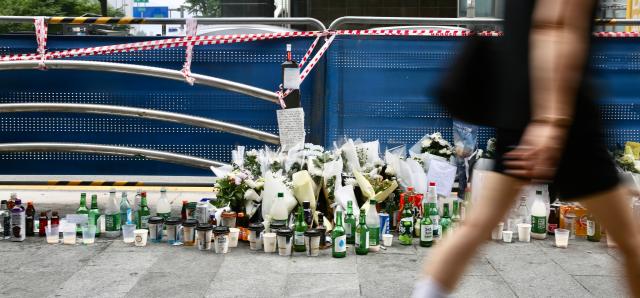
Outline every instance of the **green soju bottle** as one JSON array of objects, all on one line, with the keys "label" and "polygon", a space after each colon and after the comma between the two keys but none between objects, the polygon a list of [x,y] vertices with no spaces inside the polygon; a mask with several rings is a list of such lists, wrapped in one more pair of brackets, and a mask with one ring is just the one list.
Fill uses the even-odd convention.
[{"label": "green soju bottle", "polygon": [[138,215],[136,224],[138,229],[148,229],[148,220],[150,217],[150,210],[148,206],[146,192],[142,192],[141,197],[140,206],[138,210]]},{"label": "green soju bottle", "polygon": [[[431,247],[433,244],[433,224],[430,217],[426,215],[421,219],[420,226],[421,231],[420,236],[420,241],[419,243],[421,247]],[[426,203],[424,207],[426,211],[427,205]]]},{"label": "green soju bottle", "polygon": [[294,248],[293,246],[295,252],[305,252],[306,250],[304,238],[304,234],[307,229],[307,225],[304,219],[304,211],[302,207],[303,206],[299,206],[297,214],[297,218],[294,229]]},{"label": "green soju bottle", "polygon": [[344,229],[345,231],[347,244],[353,244],[355,243],[355,239],[356,221],[354,214],[353,216],[352,201],[348,201],[347,204],[347,210],[344,222]]},{"label": "green soju bottle", "polygon": [[[89,214],[89,209],[87,208],[86,201],[86,193],[81,193],[80,204],[76,211],[76,214]],[[79,236],[80,234],[81,236],[82,232],[80,225],[76,225],[76,231]]]},{"label": "green soju bottle", "polygon": [[100,216],[100,211],[98,207],[97,197],[94,193],[91,197],[91,207],[89,211],[89,225],[92,225],[96,227],[95,234],[96,238],[100,236],[100,229],[98,226],[98,219]]},{"label": "green soju bottle", "polygon": [[461,219],[460,214],[460,200],[458,199],[454,199],[453,204],[453,214],[451,218],[452,222],[452,228],[454,229],[458,227],[460,223]]},{"label": "green soju bottle", "polygon": [[440,221],[440,224],[442,228],[442,235],[440,236],[443,236],[450,231],[452,223],[449,213],[449,203],[444,203],[443,206],[443,215]]},{"label": "green soju bottle", "polygon": [[345,230],[342,225],[342,211],[337,211],[336,220],[336,225],[333,230],[331,234],[332,240],[332,256],[335,258],[342,258],[346,256],[346,245],[347,240]]},{"label": "green soju bottle", "polygon": [[359,223],[356,229],[355,236],[355,250],[357,255],[364,255],[368,254],[369,246],[369,230],[366,224],[366,216],[364,210],[361,210],[359,219]]},{"label": "green soju bottle", "polygon": [[401,221],[399,227],[399,240],[402,245],[412,245],[413,237],[413,228],[414,224],[413,220],[412,205],[405,200],[404,203],[404,208],[403,208]]}]

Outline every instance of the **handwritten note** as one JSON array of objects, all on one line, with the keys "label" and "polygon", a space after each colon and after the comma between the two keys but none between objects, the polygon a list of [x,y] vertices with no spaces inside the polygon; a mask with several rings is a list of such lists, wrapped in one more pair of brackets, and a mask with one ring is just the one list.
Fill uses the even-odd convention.
[{"label": "handwritten note", "polygon": [[435,159],[431,159],[427,175],[427,182],[436,182],[437,188],[437,193],[442,196],[447,197],[450,195],[455,178],[457,168],[447,162]]},{"label": "handwritten note", "polygon": [[291,109],[285,109],[277,110],[277,117],[279,130],[280,142],[283,149],[285,151],[298,144],[305,142],[304,117],[304,112],[302,108],[293,108]]},{"label": "handwritten note", "polygon": [[283,88],[288,89],[299,89],[300,87],[300,82],[301,84],[299,69],[297,68],[284,68]]}]

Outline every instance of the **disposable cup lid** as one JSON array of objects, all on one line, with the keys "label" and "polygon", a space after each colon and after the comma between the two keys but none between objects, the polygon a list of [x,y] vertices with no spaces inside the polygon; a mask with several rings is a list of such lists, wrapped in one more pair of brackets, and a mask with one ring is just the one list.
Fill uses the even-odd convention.
[{"label": "disposable cup lid", "polygon": [[310,229],[305,232],[304,235],[310,237],[317,237],[321,236],[321,232],[318,230],[314,229]]},{"label": "disposable cup lid", "polygon": [[153,216],[155,217],[150,217],[148,221],[148,223],[154,224],[163,223],[164,221],[164,219],[163,218],[158,216]]},{"label": "disposable cup lid", "polygon": [[264,225],[261,223],[250,223],[248,229],[252,231],[260,231],[264,230]]},{"label": "disposable cup lid", "polygon": [[215,226],[217,227],[213,228],[213,233],[216,234],[228,234],[230,232],[229,227],[225,226]]},{"label": "disposable cup lid", "polygon": [[199,224],[196,228],[196,230],[203,231],[209,231],[213,229],[213,226],[210,224]]},{"label": "disposable cup lid", "polygon": [[193,227],[197,226],[197,220],[195,219],[187,219],[183,222],[183,226],[186,227]]},{"label": "disposable cup lid", "polygon": [[172,225],[176,225],[180,223],[182,221],[181,218],[177,217],[171,217],[166,220],[166,224]]},{"label": "disposable cup lid", "polygon": [[293,230],[289,228],[280,228],[282,229],[278,229],[276,233],[279,236],[291,236],[293,234]]}]

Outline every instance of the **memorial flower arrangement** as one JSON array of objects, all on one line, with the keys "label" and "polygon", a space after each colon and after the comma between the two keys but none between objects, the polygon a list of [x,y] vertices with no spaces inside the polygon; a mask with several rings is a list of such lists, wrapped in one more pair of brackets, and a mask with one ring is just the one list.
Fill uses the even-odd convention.
[{"label": "memorial flower arrangement", "polygon": [[496,150],[496,138],[489,138],[487,142],[486,149],[481,155],[482,158],[494,159],[495,158]]},{"label": "memorial flower arrangement", "polygon": [[[216,199],[212,203],[218,208],[228,208],[238,213],[243,211],[253,221],[289,219],[293,210],[308,200],[316,222],[320,211],[327,218],[325,222],[330,224],[337,208],[346,210],[348,202],[352,202],[354,215],[358,215],[361,208],[368,209],[368,200],[375,199],[385,211],[392,213],[397,210],[401,189],[416,185],[416,191],[426,192],[426,171],[421,160],[406,156],[406,150],[387,150],[384,155],[380,154],[379,141],[365,142],[360,140],[344,139],[334,143],[333,150],[309,143],[295,146],[286,152],[268,147],[246,150],[241,146],[232,151],[232,165],[211,169],[217,176],[215,187]],[[431,143],[426,148],[425,153],[432,152],[441,159],[453,154],[452,145],[437,133],[428,136]],[[284,193],[282,201],[277,200],[278,193]]]},{"label": "memorial flower arrangement", "polygon": [[443,135],[439,132],[435,132],[422,140],[420,144],[421,148],[421,153],[429,153],[429,154],[443,157],[448,160],[454,153],[452,145],[445,139],[441,136]]}]

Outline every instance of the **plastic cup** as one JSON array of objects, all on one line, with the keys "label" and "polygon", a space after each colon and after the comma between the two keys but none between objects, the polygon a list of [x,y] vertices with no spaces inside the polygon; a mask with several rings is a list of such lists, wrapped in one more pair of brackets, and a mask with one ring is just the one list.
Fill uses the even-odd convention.
[{"label": "plastic cup", "polygon": [[312,230],[307,230],[304,235],[304,238],[307,256],[312,257],[316,257],[319,255],[320,239],[321,233],[314,229],[310,229]]},{"label": "plastic cup", "polygon": [[568,246],[570,231],[566,229],[555,229],[555,241],[556,247],[563,248],[567,248]]},{"label": "plastic cup", "polygon": [[267,253],[275,253],[276,251],[276,233],[264,233],[263,236],[264,252]]},{"label": "plastic cup", "polygon": [[136,225],[130,224],[124,224],[126,225],[122,225],[122,227],[123,239],[124,243],[133,243],[135,240],[135,235],[134,233],[136,229]]},{"label": "plastic cup", "polygon": [[278,252],[280,256],[289,256],[291,255],[292,243],[292,238],[293,232],[291,229],[287,228],[282,228],[284,229],[279,229],[276,234],[277,234],[278,248]]},{"label": "plastic cup", "polygon": [[393,239],[393,235],[391,234],[383,234],[382,238],[383,240],[383,244],[385,247],[389,247],[392,246]]},{"label": "plastic cup", "polygon": [[73,231],[64,231],[63,234],[63,243],[66,244],[71,245],[75,245],[76,243],[76,232],[75,230]]},{"label": "plastic cup", "polygon": [[230,228],[229,238],[229,242],[228,246],[233,248],[237,247],[239,237],[240,229],[236,228]]},{"label": "plastic cup", "polygon": [[513,231],[504,231],[503,230],[502,235],[503,242],[507,243],[511,243],[512,241],[513,235]]},{"label": "plastic cup", "polygon": [[52,244],[58,244],[60,239],[59,230],[59,226],[57,225],[48,225],[45,229],[47,243]]},{"label": "plastic cup", "polygon": [[227,253],[228,251],[229,235],[229,228],[225,226],[218,226],[214,228],[213,229],[214,247],[215,253],[222,254]]},{"label": "plastic cup", "polygon": [[531,224],[521,223],[517,224],[518,230],[519,241],[522,242],[530,242],[531,228]]},{"label": "plastic cup", "polygon": [[263,248],[263,241],[262,237],[264,228],[263,224],[259,223],[251,223],[249,226],[249,236],[250,250],[262,250]]},{"label": "plastic cup", "polygon": [[504,227],[504,223],[502,222],[501,222],[493,229],[492,234],[492,240],[499,240],[503,239],[503,235],[502,237]]},{"label": "plastic cup", "polygon": [[146,229],[138,229],[134,231],[134,242],[135,246],[142,247],[146,246],[148,237],[148,230]]},{"label": "plastic cup", "polygon": [[86,245],[95,243],[96,226],[94,225],[82,225],[81,230],[82,228],[82,243]]}]

